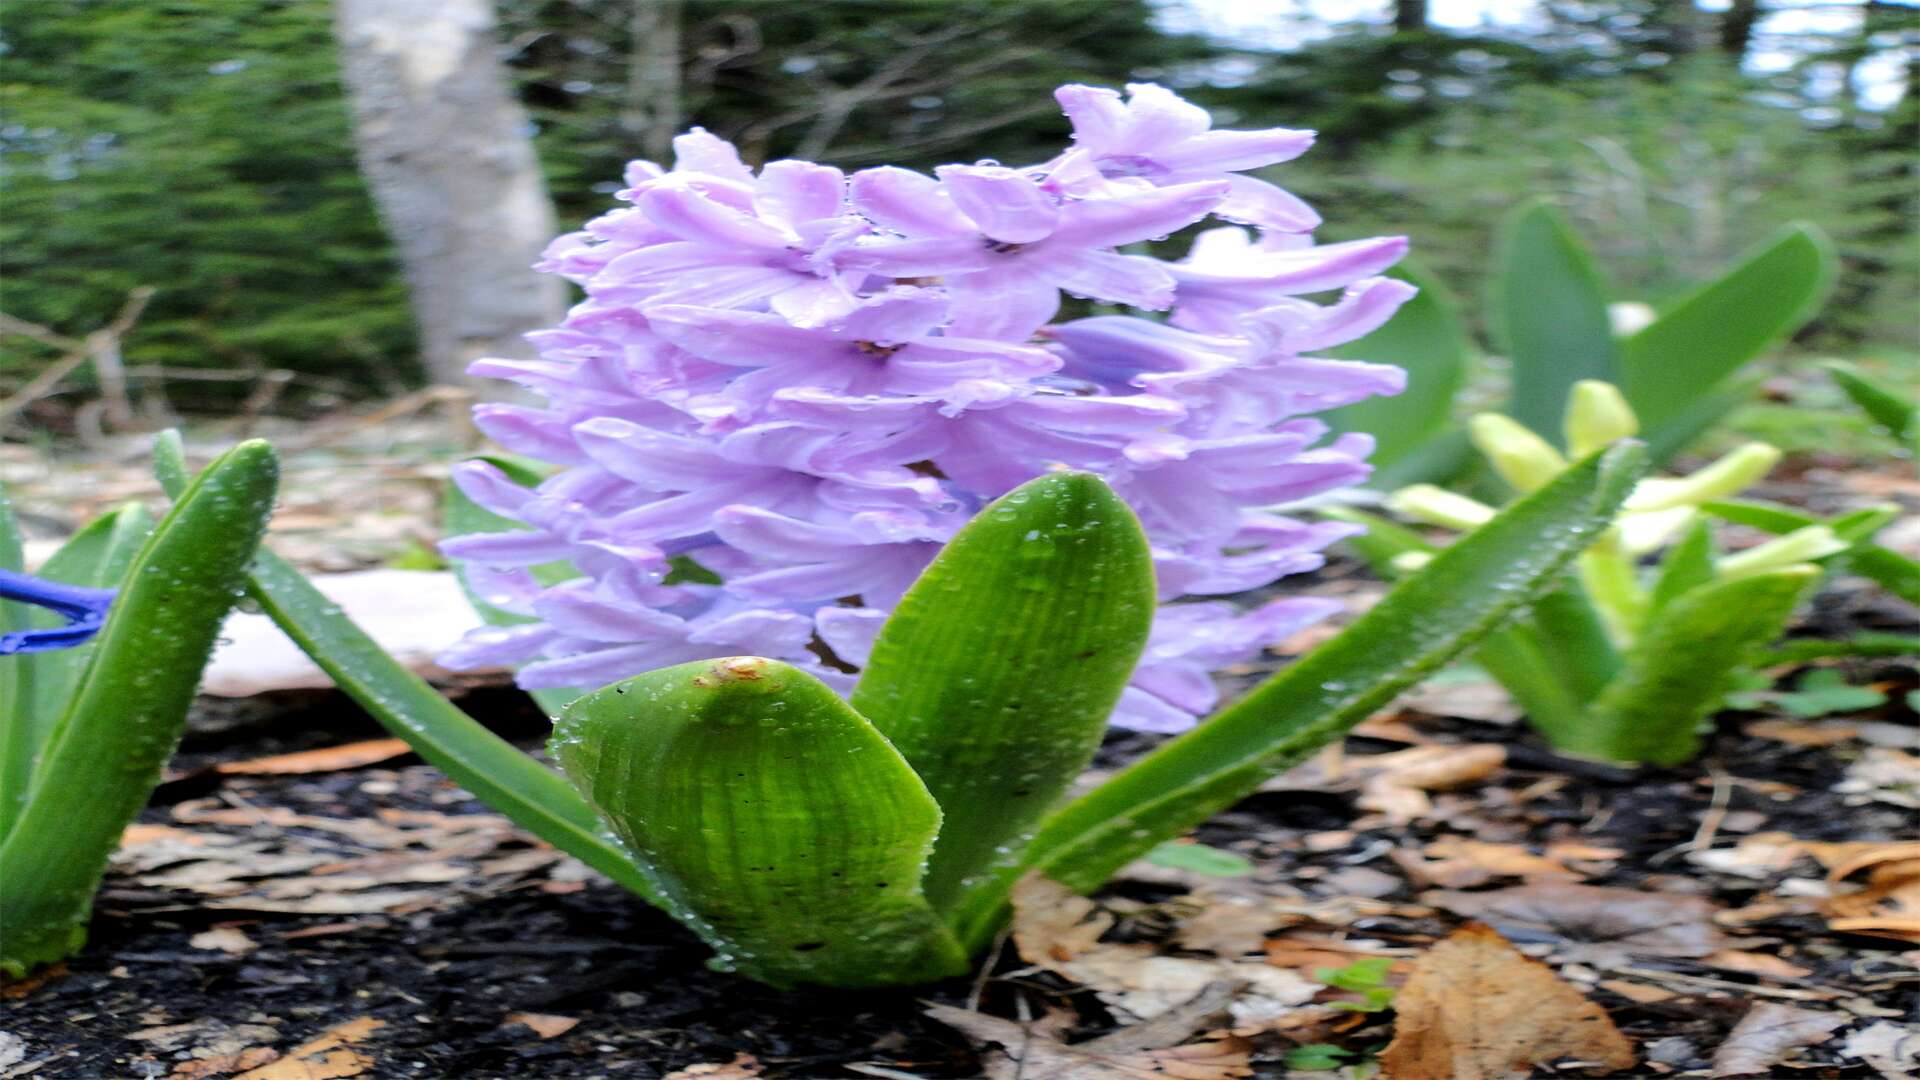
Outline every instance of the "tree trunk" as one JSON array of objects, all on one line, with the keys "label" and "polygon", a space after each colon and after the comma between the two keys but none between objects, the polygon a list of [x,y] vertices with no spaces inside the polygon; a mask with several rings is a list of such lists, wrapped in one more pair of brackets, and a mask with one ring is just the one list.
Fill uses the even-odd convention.
[{"label": "tree trunk", "polygon": [[1762,14],[1758,0],[1732,0],[1730,7],[1720,16],[1719,41],[1721,50],[1737,66],[1743,62],[1750,47],[1755,28]]},{"label": "tree trunk", "polygon": [[555,231],[554,213],[531,142],[527,117],[512,93],[495,48],[490,0],[336,0],[335,30],[353,114],[359,162],[407,272],[424,368],[435,382],[464,383],[466,365],[483,356],[526,356],[531,352],[520,335],[554,323],[565,313],[564,283],[529,269]]},{"label": "tree trunk", "polygon": [[1398,33],[1422,32],[1428,29],[1428,0],[1394,0],[1393,8],[1394,16],[1394,30]]},{"label": "tree trunk", "polygon": [[673,138],[680,124],[680,26],[683,0],[632,0],[629,24],[630,38],[625,101],[620,116],[621,127],[635,139],[644,158],[669,165]]}]

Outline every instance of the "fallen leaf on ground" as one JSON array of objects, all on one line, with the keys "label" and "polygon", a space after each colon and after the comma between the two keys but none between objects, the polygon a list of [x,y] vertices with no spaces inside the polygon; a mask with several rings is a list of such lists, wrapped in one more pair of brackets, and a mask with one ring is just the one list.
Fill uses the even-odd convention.
[{"label": "fallen leaf on ground", "polygon": [[1457,889],[1476,886],[1501,877],[1516,877],[1526,879],[1575,879],[1584,875],[1551,858],[1534,853],[1518,845],[1444,836],[1427,845],[1420,857],[1405,849],[1394,852],[1395,861],[1419,883]]},{"label": "fallen leaf on ground", "polygon": [[696,1064],[669,1074],[662,1080],[751,1080],[761,1076],[763,1067],[752,1055],[743,1052],[737,1054],[732,1061],[725,1063]]},{"label": "fallen leaf on ground", "polygon": [[1512,724],[1521,718],[1522,711],[1503,687],[1489,679],[1443,678],[1430,679],[1399,698],[1398,705],[1434,715]]},{"label": "fallen leaf on ground", "polygon": [[169,1080],[209,1080],[226,1077],[234,1073],[254,1069],[278,1060],[278,1051],[268,1047],[254,1047],[237,1053],[220,1055],[212,1057],[198,1057],[177,1063],[168,1074]]},{"label": "fallen leaf on ground", "polygon": [[1743,837],[1734,847],[1691,851],[1687,861],[1714,871],[1755,880],[1764,879],[1787,870],[1797,862],[1805,851],[1804,845],[1789,834],[1782,832],[1766,832]]},{"label": "fallen leaf on ground", "polygon": [[1722,949],[1703,957],[1702,962],[1714,967],[1755,975],[1780,979],[1801,979],[1813,974],[1812,970],[1794,964],[1779,957],[1764,953]]},{"label": "fallen leaf on ground", "polygon": [[365,741],[307,751],[283,754],[214,765],[214,771],[224,775],[292,775],[351,770],[389,761],[412,752],[411,748],[403,739],[392,738]]},{"label": "fallen leaf on ground", "polygon": [[336,1080],[360,1075],[373,1065],[373,1059],[351,1047],[366,1040],[373,1031],[385,1026],[385,1022],[371,1017],[362,1017],[327,1029],[315,1038],[296,1047],[278,1060],[240,1074],[233,1080]]},{"label": "fallen leaf on ground", "polygon": [[1731,944],[1714,923],[1715,904],[1696,896],[1547,881],[1487,892],[1430,891],[1420,895],[1422,901],[1489,924],[1507,936],[1564,942],[1557,951],[1566,959],[1603,966],[1616,966],[1630,956],[1698,957],[1707,955]]},{"label": "fallen leaf on ground", "polygon": [[1858,738],[1861,732],[1857,725],[1847,722],[1811,723],[1803,719],[1773,718],[1746,725],[1743,732],[1750,736],[1769,739],[1790,745],[1804,747],[1823,747]]},{"label": "fallen leaf on ground", "polygon": [[1911,1080],[1920,1067],[1920,1028],[1905,1024],[1880,1021],[1852,1033],[1841,1047],[1843,1056],[1860,1060],[1879,1073],[1884,1080]]},{"label": "fallen leaf on ground", "polygon": [[1114,1040],[1127,1031],[1071,1046],[1032,1026],[947,1006],[932,1006],[926,1015],[959,1031],[979,1049],[986,1080],[1238,1080],[1252,1075],[1249,1043],[1235,1036],[1164,1047],[1134,1047]]},{"label": "fallen leaf on ground", "polygon": [[1862,757],[1847,768],[1845,778],[1832,789],[1839,793],[1912,809],[1920,809],[1920,756],[1889,748],[1870,747]]},{"label": "fallen leaf on ground", "polygon": [[245,955],[258,949],[259,945],[243,931],[235,927],[216,927],[193,935],[189,939],[190,948],[221,952],[231,955]]},{"label": "fallen leaf on ground", "polygon": [[506,1015],[502,1026],[521,1025],[527,1027],[543,1039],[555,1038],[571,1030],[581,1022],[580,1018],[558,1015],[527,1012],[516,1012]]},{"label": "fallen leaf on ground", "polygon": [[1204,959],[1163,955],[1151,945],[1102,943],[1098,939],[1113,923],[1113,916],[1054,881],[1033,872],[1016,885],[1012,895],[1014,913],[1012,937],[1022,960],[1090,988],[1104,1004],[1132,1017],[1149,1020],[1188,1002],[1212,983],[1228,982],[1238,988],[1230,1009],[1235,1029],[1259,1028],[1311,1000],[1322,987],[1294,973],[1271,966],[1260,959]]},{"label": "fallen leaf on ground", "polygon": [[1829,868],[1829,884],[1838,888],[1849,878],[1866,870],[1865,887],[1855,892],[1836,892],[1823,905],[1830,927],[1838,931],[1867,934],[1920,944],[1920,841],[1876,844],[1807,845]]},{"label": "fallen leaf on ground", "polygon": [[1633,1048],[1600,1007],[1558,978],[1547,966],[1526,957],[1491,928],[1471,924],[1429,949],[1416,961],[1408,981],[1396,997],[1395,1035],[1379,1060],[1390,1080],[1508,1080],[1529,1075],[1535,1066],[1570,1058],[1618,1071],[1635,1064]]},{"label": "fallen leaf on ground", "polygon": [[1848,1022],[1846,1014],[1806,1010],[1773,1002],[1761,1002],[1754,1004],[1713,1053],[1711,1075],[1716,1078],[1768,1074],[1794,1050],[1826,1041],[1834,1031]]},{"label": "fallen leaf on ground", "polygon": [[1477,744],[1461,746],[1425,746],[1347,761],[1350,771],[1368,770],[1357,807],[1384,814],[1395,826],[1409,823],[1432,810],[1428,792],[1459,787],[1485,778],[1496,772],[1505,762],[1506,750],[1498,745]]}]

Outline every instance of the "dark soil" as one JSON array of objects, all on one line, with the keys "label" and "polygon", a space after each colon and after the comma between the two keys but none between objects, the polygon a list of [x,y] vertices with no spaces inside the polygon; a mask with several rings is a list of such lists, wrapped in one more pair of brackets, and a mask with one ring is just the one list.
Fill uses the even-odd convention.
[{"label": "dark soil", "polygon": [[[373,1062],[359,1074],[380,1077],[651,1077],[748,1053],[774,1078],[849,1077],[860,1062],[930,1078],[976,1076],[978,1062],[960,1036],[922,1016],[924,1002],[966,1003],[971,981],[884,992],[776,991],[706,968],[704,947],[677,925],[608,882],[530,880],[407,913],[293,915],[202,910],[192,894],[143,888],[116,874],[101,895],[88,949],[51,977],[8,990],[0,1026],[25,1042],[25,1059],[0,1076],[94,1078],[230,1074],[185,1072],[220,1031],[250,1033],[241,1043],[287,1050],[334,1026],[365,1016],[385,1022],[357,1048]],[[1726,815],[1722,843],[1739,832],[1781,831],[1802,839],[1871,840],[1913,836],[1912,811],[1832,792],[1859,743],[1806,748],[1738,733],[1745,716],[1729,715],[1701,761],[1675,770],[1625,770],[1562,761],[1515,726],[1416,716],[1421,731],[1445,741],[1505,743],[1509,766],[1473,791],[1446,796],[1415,826],[1361,830],[1335,849],[1308,850],[1302,837],[1349,829],[1360,815],[1351,792],[1274,792],[1255,795],[1207,824],[1199,839],[1249,856],[1259,867],[1256,881],[1287,884],[1311,897],[1348,895],[1356,866],[1394,873],[1388,852],[1450,834],[1537,847],[1568,836],[1627,853],[1592,885],[1702,892],[1727,909],[1747,905],[1778,882],[1701,872],[1675,856],[1709,812]],[[164,825],[188,799],[356,818],[395,808],[457,815],[488,813],[430,769],[407,758],[375,768],[312,775],[241,777],[212,774],[210,764],[379,736],[379,731],[336,696],[310,695],[203,715],[145,821]],[[1838,989],[1876,1014],[1920,1022],[1920,971],[1896,941],[1835,936],[1817,915],[1791,915],[1745,928],[1778,941],[1771,951],[1815,972],[1799,985]],[[1601,986],[1585,988],[1643,1050],[1663,1039],[1664,1072],[1697,1070],[1744,1009],[1746,976],[1683,959],[1641,959],[1638,966],[1709,980],[1665,1001],[1635,1002]],[[982,1008],[1013,1016],[1015,996],[1080,1008],[1085,1034],[1109,1022],[1093,998],[1049,977],[983,981]],[[1449,914],[1363,918],[1351,933],[1405,943],[1428,943],[1461,923]],[[466,705],[535,746],[542,720],[505,691],[471,693]],[[242,956],[191,945],[188,939],[214,926],[238,926],[260,947]],[[1917,683],[1912,668],[1886,663],[1856,671],[1900,695]],[[516,1012],[574,1018],[578,1025],[549,1039],[506,1019]],[[1818,1047],[1804,1076],[1873,1075]],[[1179,891],[1175,885],[1120,881],[1112,894],[1150,902]],[[1115,765],[1152,741],[1130,735],[1111,740],[1102,764]],[[1374,897],[1411,905],[1419,888],[1400,878]],[[1357,737],[1348,747],[1356,755],[1398,748],[1394,743]],[[1283,1043],[1267,1053],[1260,1075],[1281,1076]],[[1889,704],[1882,718],[1911,724],[1913,714]],[[168,1025],[198,1025],[178,1038],[152,1032]]]}]

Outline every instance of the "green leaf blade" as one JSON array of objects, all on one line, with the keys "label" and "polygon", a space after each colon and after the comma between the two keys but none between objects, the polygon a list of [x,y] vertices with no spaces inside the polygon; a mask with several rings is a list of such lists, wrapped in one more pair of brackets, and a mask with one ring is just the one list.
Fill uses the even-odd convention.
[{"label": "green leaf blade", "polygon": [[1506,224],[1493,290],[1493,322],[1511,365],[1512,383],[1508,413],[1521,424],[1557,439],[1562,412],[1573,384],[1583,379],[1616,381],[1619,361],[1609,314],[1606,288],[1591,255],[1558,210],[1542,200],[1521,208]]},{"label": "green leaf blade", "polygon": [[670,906],[717,945],[722,962],[779,987],[803,982],[852,987],[921,981],[964,971],[966,957],[919,890],[922,870],[941,822],[940,809],[914,772],[872,725],[817,679],[778,661],[738,657],[661,669],[586,695],[570,706],[557,723],[551,748],[563,769],[639,859],[656,871]]},{"label": "green leaf blade", "polygon": [[1131,859],[1182,832],[1255,788],[1268,776],[1305,757],[1474,644],[1560,580],[1569,562],[1602,532],[1646,466],[1638,444],[1623,444],[1579,463],[1541,490],[1519,501],[1469,536],[1440,552],[1422,572],[1404,581],[1348,630],[1276,675],[1217,716],[1152,752],[1091,793],[1069,804],[1045,821],[1024,862],[1075,889],[1090,890]]},{"label": "green leaf blade", "polygon": [[1818,568],[1802,565],[1700,587],[1677,598],[1649,625],[1631,651],[1620,677],[1595,704],[1582,731],[1559,747],[1565,751],[1608,760],[1673,765],[1687,760],[1699,751],[1701,723],[1733,686],[1738,673],[1760,648],[1782,633],[1791,614],[1821,576]]},{"label": "green leaf blade", "polygon": [[1772,344],[1802,325],[1819,307],[1832,283],[1836,264],[1830,241],[1812,225],[1796,223],[1765,242],[1727,273],[1692,294],[1620,344],[1620,383],[1651,442],[1659,442],[1658,432],[1680,413]]},{"label": "green leaf blade", "polygon": [[0,951],[0,969],[14,974],[64,957],[84,940],[85,920],[108,857],[125,827],[144,805],[178,739],[200,675],[272,511],[279,465],[270,445],[256,441],[241,444],[211,464],[185,491],[133,560],[97,640],[92,659],[48,741],[43,763],[35,769],[23,812],[0,848],[0,911],[8,929]]},{"label": "green leaf blade", "polygon": [[1386,274],[1417,286],[1419,293],[1402,305],[1390,321],[1367,336],[1327,351],[1333,356],[1399,366],[1407,372],[1408,386],[1401,394],[1355,403],[1321,415],[1337,431],[1374,433],[1378,444],[1370,459],[1377,469],[1385,469],[1404,459],[1439,436],[1451,424],[1453,401],[1466,378],[1470,349],[1458,306],[1436,279],[1413,266],[1404,263]]},{"label": "green leaf blade", "polygon": [[943,809],[946,819],[927,871],[926,894],[936,908],[953,912],[957,927],[968,920],[966,897],[1011,870],[1032,828],[1091,760],[1148,637],[1155,609],[1153,565],[1146,538],[1128,507],[1096,477],[1082,473],[1055,473],[1032,481],[990,505],[954,537],[897,606],[882,631],[850,701],[904,756]]},{"label": "green leaf blade", "polygon": [[1920,434],[1920,402],[1872,379],[1853,365],[1838,361],[1832,361],[1822,365],[1833,380],[1870,419],[1896,440],[1905,443]]},{"label": "green leaf blade", "polygon": [[[5,719],[4,771],[0,773],[0,840],[6,836],[23,805],[32,780],[33,762],[42,755],[98,644],[97,639],[66,649],[13,656],[22,684],[15,689],[18,703]],[[75,533],[38,571],[40,578],[88,588],[111,588],[118,584],[154,526],[152,515],[140,504],[129,504],[106,513]],[[58,620],[48,617],[43,624],[52,625]],[[36,621],[30,612],[27,621]]]},{"label": "green leaf blade", "polygon": [[[397,662],[296,569],[262,545],[247,577],[247,592],[277,624],[347,694],[390,733],[406,741],[423,759],[510,820],[651,901],[658,896],[652,882],[604,832],[598,816],[561,776],[490,731],[442,697],[432,686]],[[164,487],[174,489],[185,474],[184,454],[177,434],[168,431],[155,442],[156,471]]]}]

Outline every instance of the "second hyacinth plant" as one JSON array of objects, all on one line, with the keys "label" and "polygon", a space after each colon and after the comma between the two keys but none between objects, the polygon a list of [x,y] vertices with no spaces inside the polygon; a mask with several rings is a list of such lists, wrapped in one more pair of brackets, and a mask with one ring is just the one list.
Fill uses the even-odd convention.
[{"label": "second hyacinth plant", "polygon": [[[1215,130],[1207,113],[1159,86],[1060,89],[1074,139],[1052,161],[856,171],[790,160],[748,169],[731,146],[699,130],[679,138],[673,168],[632,164],[619,208],[552,245],[543,266],[585,290],[564,325],[537,335],[538,360],[481,360],[474,372],[515,381],[547,402],[480,406],[477,421],[507,453],[461,467],[447,548],[489,624],[442,658],[450,667],[508,666],[556,715],[551,768],[490,733],[397,664],[271,552],[254,564],[249,592],[349,694],[444,772],[520,824],[672,914],[714,946],[717,965],[775,984],[901,985],[963,973],[1003,930],[1014,883],[1035,872],[1084,892],[1337,737],[1528,607],[1604,532],[1644,467],[1637,443],[1598,448],[1448,548],[1350,626],[1222,709],[1214,678],[1338,607],[1308,596],[1231,601],[1321,565],[1321,550],[1357,527],[1301,516],[1298,504],[1365,479],[1370,439],[1337,435],[1311,414],[1400,389],[1398,368],[1310,356],[1384,324],[1411,289],[1378,274],[1402,255],[1398,238],[1315,245],[1313,211],[1274,185],[1243,175],[1306,151],[1310,132]],[[1092,789],[1069,796],[1110,724],[1178,734]],[[170,484],[185,476],[177,442],[162,440],[158,457]],[[1188,252],[1168,261],[1156,245],[1198,226]]]}]

